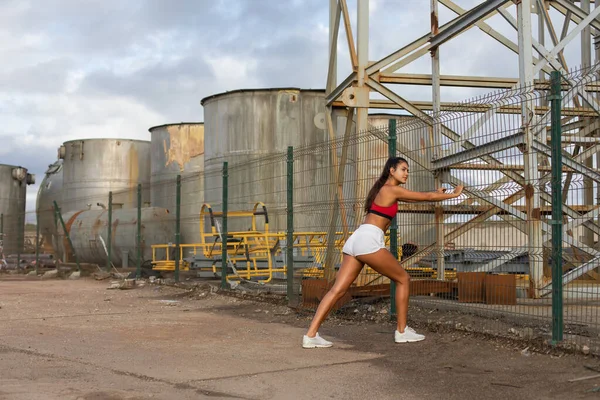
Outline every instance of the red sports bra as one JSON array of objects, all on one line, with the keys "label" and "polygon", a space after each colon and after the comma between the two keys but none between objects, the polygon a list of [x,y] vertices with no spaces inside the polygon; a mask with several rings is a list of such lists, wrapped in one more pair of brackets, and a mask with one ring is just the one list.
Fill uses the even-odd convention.
[{"label": "red sports bra", "polygon": [[394,218],[397,213],[398,209],[398,203],[396,202],[393,204],[387,207],[383,207],[378,205],[373,202],[369,210],[369,213],[372,213],[386,218],[390,220]]}]

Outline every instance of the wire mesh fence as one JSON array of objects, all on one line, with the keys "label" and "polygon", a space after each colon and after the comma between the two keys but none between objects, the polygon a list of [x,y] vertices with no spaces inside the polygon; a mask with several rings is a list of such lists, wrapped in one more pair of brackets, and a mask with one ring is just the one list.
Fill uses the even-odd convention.
[{"label": "wire mesh fence", "polygon": [[[6,264],[43,267],[55,267],[56,263],[95,264],[101,269],[129,269],[139,276],[158,274],[220,280],[221,287],[241,287],[287,295],[289,306],[314,310],[334,282],[343,260],[342,246],[365,219],[365,198],[391,155],[405,157],[411,173],[405,187],[411,191],[428,192],[465,186],[461,196],[438,202],[401,202],[396,216],[385,233],[384,242],[410,276],[411,304],[424,308],[446,322],[463,323],[465,314],[482,319],[470,324],[491,333],[585,344],[598,353],[600,290],[598,271],[600,226],[597,119],[599,113],[597,71],[596,66],[563,75],[554,95],[549,82],[507,90],[452,105],[436,116],[371,115],[368,130],[358,132],[341,117],[334,120],[335,139],[257,156],[242,155],[215,160],[191,170],[178,167],[153,174],[150,182],[127,181],[109,194],[101,182],[87,182],[85,190],[51,193],[51,185],[42,186],[54,201],[43,203],[36,213],[14,212],[3,214],[0,224]],[[396,313],[392,294],[397,284],[366,264],[346,294],[334,305],[334,312],[364,315]],[[18,220],[37,220],[38,235],[33,224],[20,229]],[[58,164],[51,167],[47,176],[61,172]],[[553,123],[552,108],[561,110]],[[558,157],[563,165],[553,174]]]}]

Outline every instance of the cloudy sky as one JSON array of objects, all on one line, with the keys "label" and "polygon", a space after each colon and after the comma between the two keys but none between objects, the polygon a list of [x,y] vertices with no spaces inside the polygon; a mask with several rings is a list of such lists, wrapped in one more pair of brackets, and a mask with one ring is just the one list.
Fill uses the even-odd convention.
[{"label": "cloudy sky", "polygon": [[[203,120],[202,98],[220,92],[243,88],[279,87],[324,88],[326,80],[329,12],[326,0],[0,0],[0,59],[4,60],[0,73],[1,163],[24,166],[37,175],[37,184],[29,187],[27,210],[35,209],[35,195],[47,166],[56,159],[56,149],[63,141],[81,138],[132,138],[149,140],[148,127],[166,123]],[[425,0],[370,0],[370,60],[377,60],[429,31],[429,2]],[[517,57],[474,28],[443,47],[441,53],[441,69],[443,74],[517,76]],[[443,89],[442,101],[465,99],[476,92],[462,89]],[[500,16],[490,19],[490,24],[516,42],[517,34]],[[349,73],[346,43],[340,39],[339,80]],[[428,99],[429,93],[419,88],[407,87],[397,91],[408,99]],[[402,71],[428,73],[430,61],[428,56]],[[455,15],[440,5],[440,17],[442,25]],[[466,10],[479,3],[473,0],[456,0]],[[351,19],[355,21],[356,0],[349,0]],[[567,50],[576,55],[577,42]]]}]

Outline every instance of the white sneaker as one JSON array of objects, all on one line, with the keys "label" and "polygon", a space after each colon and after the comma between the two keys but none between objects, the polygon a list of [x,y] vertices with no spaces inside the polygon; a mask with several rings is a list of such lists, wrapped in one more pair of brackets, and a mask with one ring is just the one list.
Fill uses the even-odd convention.
[{"label": "white sneaker", "polygon": [[421,341],[425,339],[425,336],[421,334],[416,333],[415,330],[407,326],[408,327],[405,327],[404,333],[400,333],[397,329],[395,332],[395,342],[398,343],[416,342]]},{"label": "white sneaker", "polygon": [[306,335],[303,336],[303,340],[302,345],[303,348],[325,348],[330,347],[334,344],[333,343],[326,340],[319,336],[318,332],[313,338],[309,337]]}]

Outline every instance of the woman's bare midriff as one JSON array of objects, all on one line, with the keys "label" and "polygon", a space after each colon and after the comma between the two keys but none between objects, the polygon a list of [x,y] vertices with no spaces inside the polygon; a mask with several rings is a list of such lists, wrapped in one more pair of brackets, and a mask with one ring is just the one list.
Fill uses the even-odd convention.
[{"label": "woman's bare midriff", "polygon": [[391,221],[388,219],[375,214],[367,214],[363,220],[363,224],[369,224],[374,225],[381,229],[385,233],[391,224]]}]

